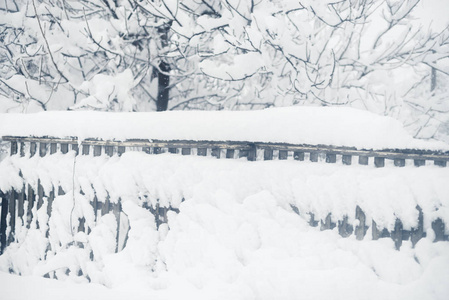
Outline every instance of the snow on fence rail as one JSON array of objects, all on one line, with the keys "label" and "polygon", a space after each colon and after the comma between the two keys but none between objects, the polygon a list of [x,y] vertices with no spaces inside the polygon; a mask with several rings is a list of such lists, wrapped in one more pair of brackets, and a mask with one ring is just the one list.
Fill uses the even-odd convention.
[{"label": "snow on fence rail", "polygon": [[[427,161],[433,161],[436,166],[446,167],[449,159],[449,152],[424,150],[401,149],[381,150],[359,149],[352,147],[339,147],[333,146],[278,143],[229,141],[199,141],[177,140],[170,141],[152,140],[137,140],[115,141],[92,139],[79,140],[75,137],[68,138],[4,136],[3,141],[10,142],[10,155],[21,157],[38,155],[44,157],[58,152],[65,154],[72,150],[78,156],[81,146],[81,155],[101,156],[103,151],[107,156],[120,156],[128,149],[144,151],[149,154],[172,153],[180,153],[184,155],[213,156],[219,158],[246,158],[250,161],[276,159],[318,162],[335,163],[340,160],[343,165],[351,165],[354,157],[358,157],[358,165],[368,165],[371,157],[376,168],[385,167],[385,160],[390,160],[395,167],[404,167],[409,159],[417,167],[425,165]],[[39,178],[37,187],[24,182],[22,190],[0,191],[2,202],[0,231],[1,253],[6,246],[15,241],[16,220],[24,220],[23,225],[29,228],[33,218],[34,205],[38,211],[43,205],[45,197],[47,218],[47,223],[52,213],[52,203],[56,196],[65,194],[63,187],[54,188],[46,195]],[[296,206],[291,205],[293,211],[307,217],[311,226],[321,226],[321,230],[332,229],[338,226],[338,232],[345,237],[355,233],[356,239],[363,239],[369,227],[372,228],[372,239],[391,237],[395,242],[396,248],[399,249],[403,240],[411,240],[414,245],[426,234],[423,225],[424,216],[421,208],[417,205],[418,215],[418,226],[409,230],[404,230],[401,220],[397,219],[393,230],[389,231],[383,227],[379,229],[374,219],[370,227],[362,210],[358,205],[354,214],[359,223],[355,227],[348,222],[348,217],[333,222],[331,214],[321,220],[315,220],[313,212],[300,212]],[[126,244],[129,227],[126,220],[121,219],[122,212],[121,201],[112,203],[108,196],[100,202],[96,195],[91,204],[96,222],[98,216],[112,213],[117,223],[116,243],[115,252],[120,251]],[[167,212],[171,210],[178,213],[179,209],[170,207],[143,204],[154,215],[157,227],[161,224],[167,222]],[[435,234],[435,241],[448,240],[443,219],[438,218],[431,223]],[[84,217],[80,217],[77,231],[90,233]],[[37,226],[49,227],[37,222]]]}]

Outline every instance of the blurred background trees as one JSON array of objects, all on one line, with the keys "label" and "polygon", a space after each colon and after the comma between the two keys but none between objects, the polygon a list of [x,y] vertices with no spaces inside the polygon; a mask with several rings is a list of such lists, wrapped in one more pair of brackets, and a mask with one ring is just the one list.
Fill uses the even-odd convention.
[{"label": "blurred background trees", "polygon": [[[0,6],[0,112],[31,112],[44,110],[88,109],[114,111],[140,111],[188,109],[258,109],[276,106],[309,105],[344,105],[364,109],[401,120],[411,133],[418,137],[447,139],[449,128],[448,80],[449,72],[449,29],[444,17],[445,7],[439,0],[350,0],[346,1],[236,0],[86,0],[80,1],[58,0],[5,0]],[[431,6],[432,18],[425,14]]]}]

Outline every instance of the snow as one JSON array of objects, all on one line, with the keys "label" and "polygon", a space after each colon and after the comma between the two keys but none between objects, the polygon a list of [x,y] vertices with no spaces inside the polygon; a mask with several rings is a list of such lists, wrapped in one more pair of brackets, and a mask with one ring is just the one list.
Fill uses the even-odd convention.
[{"label": "snow", "polygon": [[389,117],[379,116],[365,111],[344,107],[290,107],[286,108],[275,108],[257,111],[195,111],[183,112],[179,111],[139,113],[111,113],[87,111],[45,112],[30,114],[0,114],[0,135],[68,137],[75,136],[80,139],[89,138],[101,138],[107,140],[145,139],[176,140],[197,140],[267,142],[280,142],[300,144],[320,144],[374,149],[395,148],[448,149],[449,145],[442,142],[418,140],[411,137],[397,120]]},{"label": "snow", "polygon": [[[43,157],[9,156],[0,163],[0,189],[7,190],[10,185],[22,187],[21,178],[12,176],[20,169],[26,181],[32,183],[40,177],[47,195],[52,186],[61,185],[67,194],[55,198],[49,227],[50,237],[45,239],[45,229],[32,222],[30,229],[18,225],[18,243],[11,244],[4,255],[0,256],[0,270],[6,272],[10,268],[26,277],[20,278],[0,272],[2,293],[8,299],[30,299],[29,290],[37,287],[32,299],[59,299],[63,298],[102,299],[144,298],[169,299],[182,297],[188,299],[322,299],[445,299],[449,292],[446,282],[449,275],[449,242],[432,243],[431,220],[440,217],[447,223],[449,219],[449,191],[445,183],[449,180],[449,170],[432,166],[399,168],[388,166],[380,169],[356,165],[346,167],[334,164],[288,161],[256,161],[216,159],[211,157],[185,156],[165,154],[153,155],[130,151],[119,157],[77,156],[72,151],[65,155],[59,153]],[[425,218],[424,229],[429,234],[413,248],[410,241],[404,241],[400,251],[396,251],[392,239],[371,240],[370,229],[362,242],[353,237],[341,238],[336,229],[322,232],[308,225],[306,212],[313,212],[317,218],[324,218],[331,211],[335,221],[347,213],[350,223],[355,223],[354,214],[356,205],[362,206],[369,225],[372,218],[381,226],[391,229],[397,216],[401,218],[406,229],[417,225],[416,205],[421,205]],[[121,199],[123,210],[131,223],[127,245],[120,253],[114,253],[116,223],[113,214],[102,216],[95,223],[90,204],[94,195],[92,187],[101,203],[109,193],[111,203]],[[143,202],[180,208],[179,214],[169,211],[168,222],[157,230],[154,219],[150,212],[142,207]],[[91,234],[78,233],[72,237],[70,221],[76,233],[80,215],[86,216],[86,225],[92,228]],[[36,278],[53,271],[62,282]],[[87,285],[85,277],[76,275],[80,270],[94,282]],[[49,243],[52,249],[43,261],[43,251]],[[71,247],[71,241],[83,242],[84,248]],[[291,204],[299,208],[300,216],[292,211]],[[72,198],[73,182],[75,178],[75,202]],[[88,259],[91,250],[96,261]],[[18,287],[28,285],[27,290]]]}]

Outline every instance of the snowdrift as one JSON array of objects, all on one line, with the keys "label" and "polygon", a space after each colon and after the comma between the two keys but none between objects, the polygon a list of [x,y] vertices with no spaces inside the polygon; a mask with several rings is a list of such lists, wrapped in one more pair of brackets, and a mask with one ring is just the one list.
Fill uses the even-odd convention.
[{"label": "snowdrift", "polygon": [[[394,298],[401,299],[445,298],[449,292],[445,279],[449,276],[449,242],[434,243],[433,223],[437,218],[449,223],[449,169],[430,165],[421,168],[373,167],[357,165],[347,166],[286,160],[248,162],[244,159],[231,160],[166,154],[154,155],[130,151],[118,156],[75,155],[74,150],[65,154],[9,156],[0,162],[0,191],[21,190],[26,184],[36,191],[41,185],[45,196],[41,205],[31,207],[32,217],[16,215],[15,239],[0,258],[0,271],[24,275],[42,276],[83,283],[99,283],[118,291],[117,299],[124,294],[168,298],[180,297],[200,299],[360,299]],[[393,120],[353,110],[302,108],[269,110],[258,112],[207,112],[151,114],[57,113],[43,113],[32,115],[8,115],[0,120],[0,135],[43,136],[114,139],[121,140],[131,138],[270,141],[296,143],[310,143],[379,148],[423,148],[447,149],[445,144],[416,141],[406,134]],[[423,230],[428,234],[413,247],[412,241],[404,241],[400,251],[396,251],[392,239],[371,240],[371,226],[361,242],[353,235],[342,239],[336,229],[319,232],[319,227],[309,227],[310,213],[318,220],[331,216],[333,222],[347,218],[347,222],[355,227],[359,221],[354,216],[357,206],[362,208],[368,225],[374,219],[378,227],[393,230],[398,218],[406,231],[416,228],[419,222],[418,205],[424,214]],[[106,199],[112,204],[121,204],[120,222],[113,213],[103,215],[91,208],[94,201],[105,203]],[[166,223],[155,220],[150,207],[169,207]],[[117,252],[117,226],[128,233]],[[53,198],[50,219],[47,211],[50,195],[60,188],[64,191]],[[1,275],[16,286],[20,281]],[[68,290],[78,293],[69,285]]]},{"label": "snowdrift", "polygon": [[298,144],[317,144],[377,149],[396,148],[439,150],[449,150],[449,145],[436,141],[432,142],[414,139],[407,133],[399,122],[393,118],[380,116],[369,112],[345,107],[289,107],[252,111],[182,111],[138,113],[82,112],[77,111],[57,112],[44,112],[32,114],[0,114],[0,135],[26,136],[77,137],[81,140],[87,138],[98,138],[106,140],[145,139],[174,140],[191,140],[269,142],[278,142]]}]

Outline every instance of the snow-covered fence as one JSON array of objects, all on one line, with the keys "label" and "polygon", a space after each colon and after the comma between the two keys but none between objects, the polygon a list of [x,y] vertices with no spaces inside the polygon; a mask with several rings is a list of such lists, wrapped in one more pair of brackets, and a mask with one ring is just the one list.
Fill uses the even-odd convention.
[{"label": "snow-covered fence", "polygon": [[[382,150],[358,149],[354,147],[339,147],[333,146],[278,143],[230,141],[199,141],[175,140],[171,141],[149,140],[137,140],[116,141],[93,139],[79,140],[75,138],[28,137],[4,136],[3,141],[10,142],[10,155],[20,157],[47,156],[57,153],[66,154],[72,151],[77,155],[102,156],[102,152],[110,157],[120,156],[128,150],[139,150],[149,154],[178,153],[185,155],[212,156],[219,158],[245,158],[250,161],[261,160],[290,160],[333,163],[339,162],[344,165],[351,165],[356,156],[359,165],[372,165],[379,168],[389,165],[398,167],[411,166],[424,166],[428,160],[438,166],[446,167],[449,159],[449,152],[439,151],[403,149]],[[47,216],[44,222],[48,222],[52,213],[52,203],[56,196],[65,194],[63,187],[54,188],[46,195],[39,178],[36,187],[24,182],[21,190],[0,191],[2,199],[1,222],[1,250],[15,240],[16,220],[24,220],[23,226],[29,228],[34,217],[32,212],[39,211],[45,200]],[[306,215],[311,226],[319,226],[323,230],[338,227],[339,233],[343,236],[353,235],[362,240],[371,226],[372,238],[391,237],[399,250],[403,240],[410,240],[414,244],[425,235],[423,224],[424,217],[421,208],[417,206],[418,216],[418,227],[404,231],[401,219],[397,219],[393,231],[378,227],[375,220],[369,225],[363,211],[358,205],[354,214],[359,223],[355,227],[348,221],[348,217],[333,222],[331,214],[320,220],[315,220],[314,212],[301,212],[292,204],[292,208],[297,214]],[[91,203],[95,222],[98,214],[102,216],[109,214],[113,215],[117,223],[115,252],[119,251],[125,246],[129,227],[123,219],[121,201],[110,202],[108,194],[103,201],[98,201],[96,195]],[[154,216],[158,227],[167,221],[167,212],[171,210],[178,212],[175,208],[159,206],[159,203],[152,205],[143,204]],[[446,240],[445,225],[439,217],[431,223],[435,234],[435,241]],[[79,216],[77,231],[89,233],[92,228],[86,225],[86,217]],[[37,221],[35,226],[48,228],[48,224],[41,224]]]},{"label": "snow-covered fence", "polygon": [[174,153],[180,153],[184,155],[213,156],[219,158],[224,157],[228,159],[246,157],[249,161],[262,160],[271,160],[275,159],[286,160],[290,157],[296,160],[303,161],[307,158],[312,162],[323,160],[327,163],[337,163],[337,156],[343,165],[352,165],[354,156],[358,158],[358,165],[369,165],[371,160],[375,167],[384,167],[386,159],[392,162],[394,166],[404,167],[407,161],[413,161],[414,166],[422,166],[429,162],[442,167],[446,167],[449,160],[449,151],[437,151],[417,149],[388,149],[376,150],[342,146],[299,144],[233,141],[205,141],[171,140],[172,141],[131,139],[124,141],[118,141],[91,139],[79,141],[76,137],[67,139],[44,137],[24,137],[4,136],[2,140],[11,142],[10,155],[20,153],[23,157],[28,148],[32,157],[37,151],[37,145],[39,145],[39,155],[53,154],[59,148],[62,153],[67,153],[70,147],[78,154],[80,144],[84,155],[89,155],[92,151],[94,156],[100,156],[102,152],[110,156],[123,154],[127,148],[139,149],[149,154]]}]

